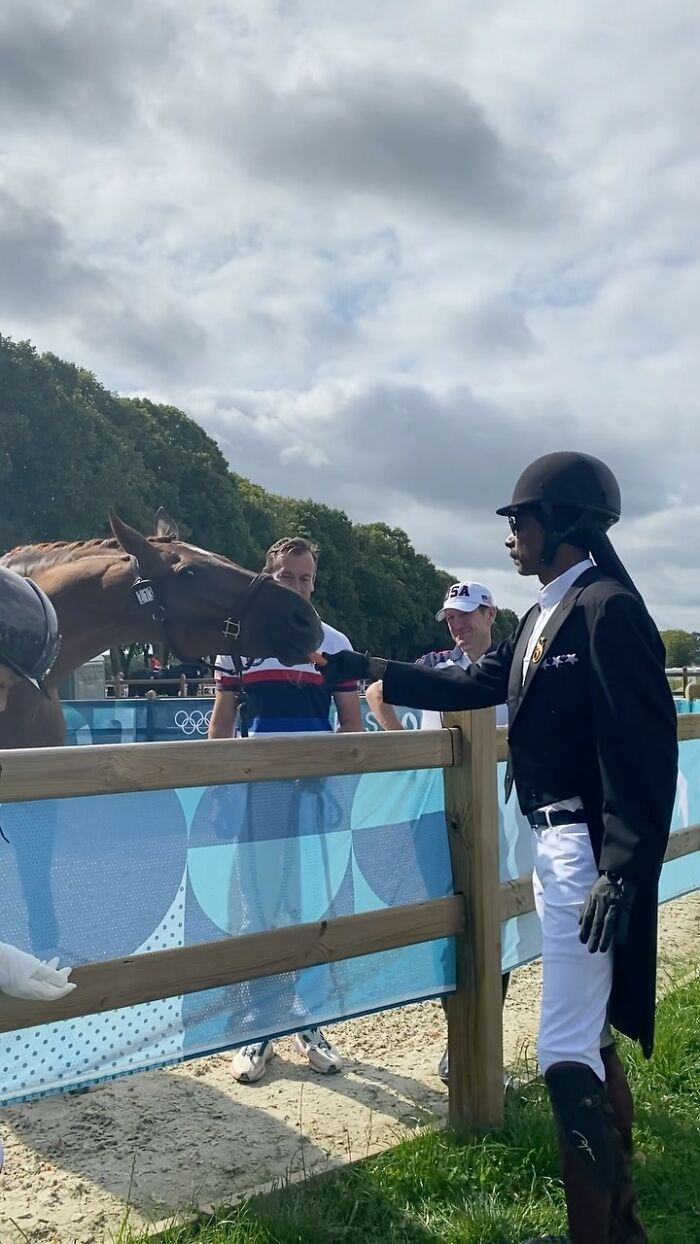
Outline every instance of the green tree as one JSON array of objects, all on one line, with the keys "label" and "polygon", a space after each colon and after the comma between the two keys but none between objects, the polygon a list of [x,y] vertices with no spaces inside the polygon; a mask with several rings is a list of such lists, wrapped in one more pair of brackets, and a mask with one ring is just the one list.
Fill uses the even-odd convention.
[{"label": "green tree", "polygon": [[150,521],[145,502],[147,480],[142,458],[105,414],[105,408],[118,403],[89,374],[48,354],[39,357],[28,342],[14,343],[0,336],[0,417],[3,435],[0,450],[0,485],[2,500],[0,511],[0,547],[6,550],[18,544],[102,534],[107,531],[107,510],[109,505],[128,514],[133,522],[142,524]]},{"label": "green tree", "polygon": [[694,664],[696,651],[696,639],[693,633],[677,629],[671,629],[660,632],[666,651],[666,661],[667,667],[676,668]]},{"label": "green tree", "polygon": [[157,404],[145,399],[121,399],[117,414],[120,424],[143,459],[152,492],[152,510],[163,504],[177,521],[184,539],[195,538],[197,543],[225,554],[243,565],[247,565],[254,552],[254,546],[238,490],[236,477],[229,472],[225,458],[213,439],[195,422],[175,407]]},{"label": "green tree", "polygon": [[492,633],[493,643],[500,643],[517,628],[519,621],[517,614],[512,610],[508,608],[499,609]]}]

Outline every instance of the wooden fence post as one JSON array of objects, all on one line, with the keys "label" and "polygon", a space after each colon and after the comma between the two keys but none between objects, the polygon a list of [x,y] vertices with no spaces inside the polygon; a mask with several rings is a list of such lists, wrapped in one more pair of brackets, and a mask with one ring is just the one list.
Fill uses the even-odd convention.
[{"label": "wooden fence post", "polygon": [[457,938],[457,992],[448,998],[449,1122],[456,1129],[502,1125],[504,1096],[501,973],[499,849],[496,756],[496,718],[494,708],[471,713],[445,714],[445,726],[459,726],[463,742],[461,763],[444,771],[447,824],[455,893],[463,893],[466,906],[466,932]]}]

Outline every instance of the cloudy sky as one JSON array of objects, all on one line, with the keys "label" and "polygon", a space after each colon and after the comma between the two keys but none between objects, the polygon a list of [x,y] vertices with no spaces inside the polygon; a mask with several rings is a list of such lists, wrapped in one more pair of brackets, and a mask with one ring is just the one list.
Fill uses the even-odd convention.
[{"label": "cloudy sky", "polygon": [[503,557],[504,522],[492,514],[530,458],[558,448],[581,449],[607,459],[621,481],[626,517],[615,538],[660,624],[700,629],[700,467],[698,410],[700,114],[697,104],[698,0],[527,0],[189,0],[5,0],[0,15],[0,330],[91,368],[109,388],[177,403],[216,437],[234,469],[276,492],[313,497],[346,510],[354,520],[381,520],[406,528],[415,545],[448,570],[487,581],[501,602],[519,610],[532,599],[533,584],[516,579]]}]

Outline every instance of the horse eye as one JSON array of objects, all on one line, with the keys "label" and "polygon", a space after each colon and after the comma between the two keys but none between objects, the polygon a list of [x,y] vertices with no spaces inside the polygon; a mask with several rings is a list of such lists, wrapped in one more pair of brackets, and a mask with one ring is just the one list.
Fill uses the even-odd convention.
[{"label": "horse eye", "polygon": [[192,567],[185,567],[178,573],[180,573],[188,577],[195,577],[196,573],[196,569]]}]

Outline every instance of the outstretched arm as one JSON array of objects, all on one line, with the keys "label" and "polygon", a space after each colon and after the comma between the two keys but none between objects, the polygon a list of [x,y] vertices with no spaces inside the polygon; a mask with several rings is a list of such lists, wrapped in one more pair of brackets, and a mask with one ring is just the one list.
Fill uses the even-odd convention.
[{"label": "outstretched arm", "polygon": [[493,652],[484,658],[481,664],[472,663],[466,670],[457,665],[435,670],[425,666],[388,662],[383,678],[383,698],[388,703],[442,711],[484,708],[504,703],[507,698],[508,680],[512,659],[513,646],[509,638]]},{"label": "outstretched arm", "polygon": [[391,661],[347,651],[331,654],[323,654],[319,666],[327,681],[333,686],[347,678],[382,680],[384,702],[443,711],[490,707],[504,702],[507,698],[508,680],[516,637],[511,636],[483,660],[481,665],[473,664],[464,670],[456,666],[435,670],[422,666]]}]

